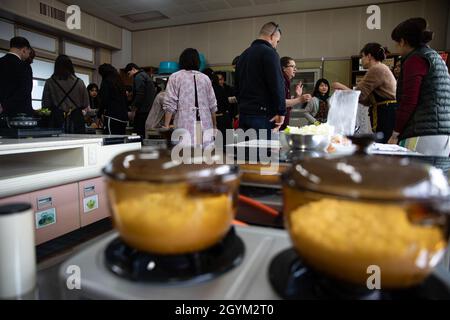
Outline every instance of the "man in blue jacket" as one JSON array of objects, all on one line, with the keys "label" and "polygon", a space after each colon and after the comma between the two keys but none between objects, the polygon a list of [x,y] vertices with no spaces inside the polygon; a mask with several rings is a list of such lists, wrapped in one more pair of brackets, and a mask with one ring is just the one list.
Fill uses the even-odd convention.
[{"label": "man in blue jacket", "polygon": [[281,37],[281,31],[278,25],[272,21],[264,25],[261,30],[258,38],[240,56],[236,68],[236,86],[237,98],[240,112],[239,119],[239,127],[244,130],[252,129],[261,130],[278,130],[283,123],[286,112],[286,105],[284,89],[284,80],[280,64],[280,58],[276,50]]}]

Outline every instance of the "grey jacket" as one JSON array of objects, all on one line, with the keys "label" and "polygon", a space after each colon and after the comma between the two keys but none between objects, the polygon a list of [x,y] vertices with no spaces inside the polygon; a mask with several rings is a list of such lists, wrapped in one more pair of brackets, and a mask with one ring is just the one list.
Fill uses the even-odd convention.
[{"label": "grey jacket", "polygon": [[[313,97],[309,103],[308,101],[308,103],[304,109],[301,109],[301,116],[307,119],[309,122],[313,124],[317,121],[326,122],[326,119],[316,119],[316,117],[320,109],[320,101],[317,97]],[[327,101],[328,105],[329,107],[329,101],[328,103]]]},{"label": "grey jacket", "polygon": [[[52,110],[57,107],[64,112],[77,108],[84,109],[89,106],[89,96],[85,85],[82,80],[74,76],[70,76],[67,80],[60,80],[53,78],[46,80],[43,92],[42,101],[42,107],[51,109]],[[66,91],[68,93],[78,79],[78,81],[69,96],[70,98],[64,99]],[[64,90],[64,91],[59,87],[61,86]]]}]

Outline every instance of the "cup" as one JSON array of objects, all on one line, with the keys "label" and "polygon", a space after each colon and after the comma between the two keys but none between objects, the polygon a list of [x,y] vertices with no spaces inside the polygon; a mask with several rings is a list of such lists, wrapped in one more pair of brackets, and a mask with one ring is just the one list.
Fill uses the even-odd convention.
[{"label": "cup", "polygon": [[13,203],[0,206],[0,299],[32,299],[36,286],[36,261],[35,238],[35,233],[33,213],[31,205],[26,203]]}]

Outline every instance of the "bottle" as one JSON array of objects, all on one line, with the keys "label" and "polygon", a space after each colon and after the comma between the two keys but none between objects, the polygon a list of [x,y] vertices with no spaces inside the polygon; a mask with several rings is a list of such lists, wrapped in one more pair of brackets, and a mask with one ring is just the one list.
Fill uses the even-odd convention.
[{"label": "bottle", "polygon": [[36,285],[36,256],[33,212],[30,204],[24,203],[13,203],[0,206],[0,299],[31,299],[34,297]]}]

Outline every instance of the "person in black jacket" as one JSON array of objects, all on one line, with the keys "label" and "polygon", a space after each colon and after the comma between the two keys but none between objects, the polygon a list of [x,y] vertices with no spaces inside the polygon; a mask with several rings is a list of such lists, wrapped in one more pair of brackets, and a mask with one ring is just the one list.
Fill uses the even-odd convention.
[{"label": "person in black jacket", "polygon": [[214,72],[211,68],[207,68],[202,71],[206,75],[210,78],[214,92],[217,102],[217,109],[216,114],[217,128],[222,134],[225,140],[227,130],[232,129],[232,120],[230,114],[230,104],[227,97],[231,96],[230,91],[225,86],[224,82],[221,83],[220,78],[221,76],[223,80],[223,74]]},{"label": "person in black jacket", "polygon": [[20,114],[25,114],[32,117],[33,111],[31,101],[31,96],[32,86],[30,86],[30,79],[29,66],[25,62],[29,57],[31,50],[28,40],[22,37],[15,37],[10,40],[10,50],[4,57],[0,58],[0,103],[2,110],[2,114],[8,117],[14,117]]},{"label": "person in black jacket", "polygon": [[283,123],[286,112],[286,103],[284,89],[284,81],[280,64],[280,58],[275,49],[280,41],[281,35],[281,31],[278,24],[270,22],[264,25],[260,32],[259,38],[252,43],[250,47],[243,52],[239,57],[236,68],[236,80],[235,84],[240,115],[239,118],[239,127],[245,130],[249,129],[264,130],[270,131],[271,129],[278,130]]},{"label": "person in black jacket", "polygon": [[129,77],[133,77],[133,102],[132,104],[135,108],[134,125],[135,132],[142,137],[145,137],[145,123],[153,103],[155,96],[156,91],[152,80],[148,74],[144,70],[140,68],[134,63],[130,63],[125,67],[125,71]]},{"label": "person in black jacket", "polygon": [[102,77],[102,81],[99,93],[100,106],[98,115],[104,117],[104,130],[106,134],[118,134],[122,135],[126,134],[126,129],[128,117],[126,96],[125,92],[125,88],[118,72],[111,64],[104,64],[99,67],[99,73]]}]

